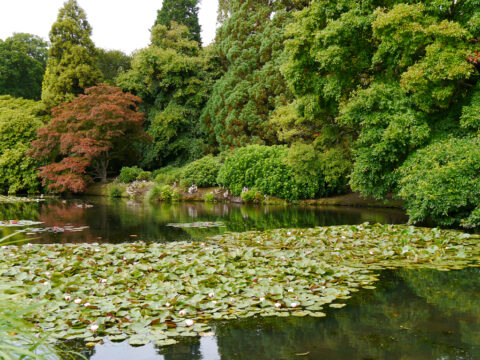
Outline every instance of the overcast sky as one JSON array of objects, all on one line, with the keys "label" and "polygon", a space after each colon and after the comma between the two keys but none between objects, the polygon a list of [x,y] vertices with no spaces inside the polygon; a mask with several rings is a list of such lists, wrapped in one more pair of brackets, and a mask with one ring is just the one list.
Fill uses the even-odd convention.
[{"label": "overcast sky", "polygon": [[[150,34],[149,30],[152,26],[156,17],[157,10],[161,8],[162,0],[77,0],[86,13],[88,20],[93,29],[92,38],[97,47],[108,49],[118,49],[127,53],[148,46]],[[50,29],[57,17],[59,8],[61,8],[65,0],[0,0],[0,38],[4,39],[10,36],[15,32],[24,32],[38,35],[47,40]],[[217,0],[201,0],[199,17],[202,28],[202,40],[205,45],[209,44],[215,36]]]}]

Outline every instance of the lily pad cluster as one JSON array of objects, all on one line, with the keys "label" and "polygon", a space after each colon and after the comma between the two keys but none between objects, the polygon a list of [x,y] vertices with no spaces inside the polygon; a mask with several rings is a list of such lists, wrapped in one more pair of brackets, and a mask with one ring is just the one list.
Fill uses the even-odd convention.
[{"label": "lily pad cluster", "polygon": [[88,226],[75,227],[70,225],[65,225],[67,226],[61,227],[57,226],[40,228],[28,228],[27,231],[27,235],[34,235],[40,233],[54,233],[75,232],[81,232],[90,227]]},{"label": "lily pad cluster", "polygon": [[10,196],[0,195],[0,203],[17,203],[34,202],[38,202],[45,201],[45,199],[41,198],[32,198],[22,197]]},{"label": "lily pad cluster", "polygon": [[202,228],[221,227],[225,227],[225,224],[222,222],[196,222],[192,223],[170,223],[166,225],[168,226],[178,228]]},{"label": "lily pad cluster", "polygon": [[0,221],[0,227],[21,227],[32,226],[42,224],[42,222],[33,221],[29,220],[7,220],[5,221]]},{"label": "lily pad cluster", "polygon": [[324,317],[324,306],[341,308],[352,293],[363,287],[369,289],[378,278],[374,271],[387,267],[428,267],[445,270],[477,265],[480,255],[480,245],[477,237],[459,232],[401,226],[363,225],[356,226],[339,226],[299,230],[278,230],[220,235],[203,242],[108,244],[71,244],[8,246],[0,249],[0,274],[4,288],[23,293],[27,301],[45,301],[42,308],[27,319],[41,329],[51,332],[55,339],[84,339],[88,342],[97,342],[106,337],[113,341],[129,340],[132,345],[141,345],[152,341],[161,346],[175,343],[180,336],[212,336],[209,322],[214,319],[232,319],[256,316],[303,316]]}]

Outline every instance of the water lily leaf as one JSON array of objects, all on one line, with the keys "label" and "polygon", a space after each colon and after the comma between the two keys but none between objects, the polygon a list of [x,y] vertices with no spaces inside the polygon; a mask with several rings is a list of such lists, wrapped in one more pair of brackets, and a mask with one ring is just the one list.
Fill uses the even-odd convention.
[{"label": "water lily leaf", "polygon": [[164,346],[173,345],[178,343],[178,341],[174,339],[164,339],[166,340],[161,340],[155,341],[155,345],[158,346]]}]

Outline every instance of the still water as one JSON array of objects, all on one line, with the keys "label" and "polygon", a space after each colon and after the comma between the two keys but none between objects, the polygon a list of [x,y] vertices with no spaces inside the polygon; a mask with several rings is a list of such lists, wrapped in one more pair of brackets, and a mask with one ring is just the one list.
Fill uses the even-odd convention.
[{"label": "still water", "polygon": [[[220,360],[246,359],[251,360],[288,359],[397,359],[401,360],[428,359],[446,360],[455,359],[480,359],[480,268],[471,268],[463,270],[446,272],[430,270],[390,270],[382,272],[376,290],[363,290],[354,294],[343,309],[325,309],[326,318],[262,318],[219,322],[214,325],[215,337],[182,339],[179,344],[164,348],[156,348],[152,345],[132,347],[125,343],[107,343],[90,348],[81,343],[69,343],[69,347],[91,360]],[[373,222],[386,223],[404,223],[407,219],[401,211],[385,209],[335,208],[304,208],[292,206],[270,206],[262,207],[218,204],[186,203],[154,206],[122,200],[110,200],[102,198],[83,198],[66,200],[51,200],[41,203],[0,204],[0,220],[27,220],[43,222],[33,227],[38,230],[22,232],[12,239],[47,243],[112,242],[202,240],[206,237],[224,232],[287,227],[305,227]],[[220,222],[224,226],[204,228],[195,225]],[[20,229],[13,227],[0,230],[2,237]],[[167,224],[189,223],[191,227],[178,229]]]},{"label": "still water", "polygon": [[89,360],[222,360],[245,359],[254,360],[327,359],[350,360],[354,359],[425,360],[480,359],[480,268],[471,268],[458,271],[444,272],[432,270],[404,270],[383,272],[375,290],[362,290],[351,298],[345,308],[327,310],[325,318],[259,318],[216,323],[214,337],[184,340],[179,344],[161,349],[152,345],[134,348],[125,343],[121,344],[108,343],[88,350],[81,344],[75,345]]},{"label": "still water", "polygon": [[[185,203],[152,205],[131,201],[93,197],[88,198],[65,200],[49,200],[44,202],[0,204],[0,220],[27,220],[43,222],[32,227],[38,230],[33,235],[21,234],[16,238],[28,238],[35,242],[54,243],[104,242],[115,243],[136,241],[155,242],[166,242],[184,240],[200,240],[208,236],[228,231],[241,232],[256,229],[260,230],[280,228],[307,227],[349,224],[357,224],[365,222],[380,223],[403,223],[408,220],[401,210],[381,209],[377,210],[341,207],[329,208],[311,208],[291,206],[249,206],[230,204]],[[224,226],[220,227],[201,228],[194,225],[205,222],[222,222]],[[192,228],[175,228],[167,224],[192,223]],[[17,227],[0,230],[0,235],[4,236],[18,230]]]}]

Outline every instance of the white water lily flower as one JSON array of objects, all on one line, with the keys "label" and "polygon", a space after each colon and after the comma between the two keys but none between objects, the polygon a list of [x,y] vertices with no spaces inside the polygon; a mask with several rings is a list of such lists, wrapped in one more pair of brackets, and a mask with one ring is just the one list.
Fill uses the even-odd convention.
[{"label": "white water lily flower", "polygon": [[234,298],[230,298],[230,302],[232,303],[236,300]]},{"label": "white water lily flower", "polygon": [[287,232],[287,235],[291,235],[291,232]]},{"label": "white water lily flower", "polygon": [[297,303],[293,302],[292,304],[291,302],[291,307],[294,308],[295,308],[299,305]]},{"label": "white water lily flower", "polygon": [[79,304],[83,301],[80,299],[76,299],[75,298],[74,303]]},{"label": "white water lily flower", "polygon": [[46,281],[42,284],[46,286],[50,284],[48,281]]},{"label": "white water lily flower", "polygon": [[65,300],[68,301],[72,300],[71,299],[71,296],[67,295],[66,297],[65,295]]},{"label": "white water lily flower", "polygon": [[294,291],[291,287],[290,289],[289,287],[288,292],[293,292]]},{"label": "white water lily flower", "polygon": [[89,307],[91,304],[87,302],[87,303],[84,304],[84,307]]},{"label": "white water lily flower", "polygon": [[46,272],[45,274],[48,278],[49,276],[50,278],[51,274],[50,272]]},{"label": "white water lily flower", "polygon": [[262,302],[266,301],[265,300],[264,296],[263,298],[262,296],[259,300]]},{"label": "white water lily flower", "polygon": [[213,298],[215,296],[214,292],[211,292],[207,295],[211,298]]},{"label": "white water lily flower", "polygon": [[100,282],[102,283],[106,283],[107,281],[107,279],[101,279]]},{"label": "white water lily flower", "polygon": [[182,317],[186,315],[186,311],[185,310],[181,310],[180,312],[179,310],[179,315],[182,316]]},{"label": "white water lily flower", "polygon": [[213,300],[212,303],[214,305],[218,304],[217,303],[217,301]]},{"label": "white water lily flower", "polygon": [[170,303],[166,303],[165,305],[167,308],[171,306],[171,304]]},{"label": "white water lily flower", "polygon": [[305,253],[308,255],[312,254],[311,253],[311,251],[309,250]]},{"label": "white water lily flower", "polygon": [[185,324],[189,327],[193,325],[194,323],[194,321],[190,319],[186,319],[188,320],[185,320]]},{"label": "white water lily flower", "polygon": [[99,329],[99,326],[95,324],[90,327],[90,331],[95,332]]},{"label": "white water lily flower", "polygon": [[281,304],[279,303],[275,303],[274,307],[275,305],[275,308],[280,308],[281,306]]}]

